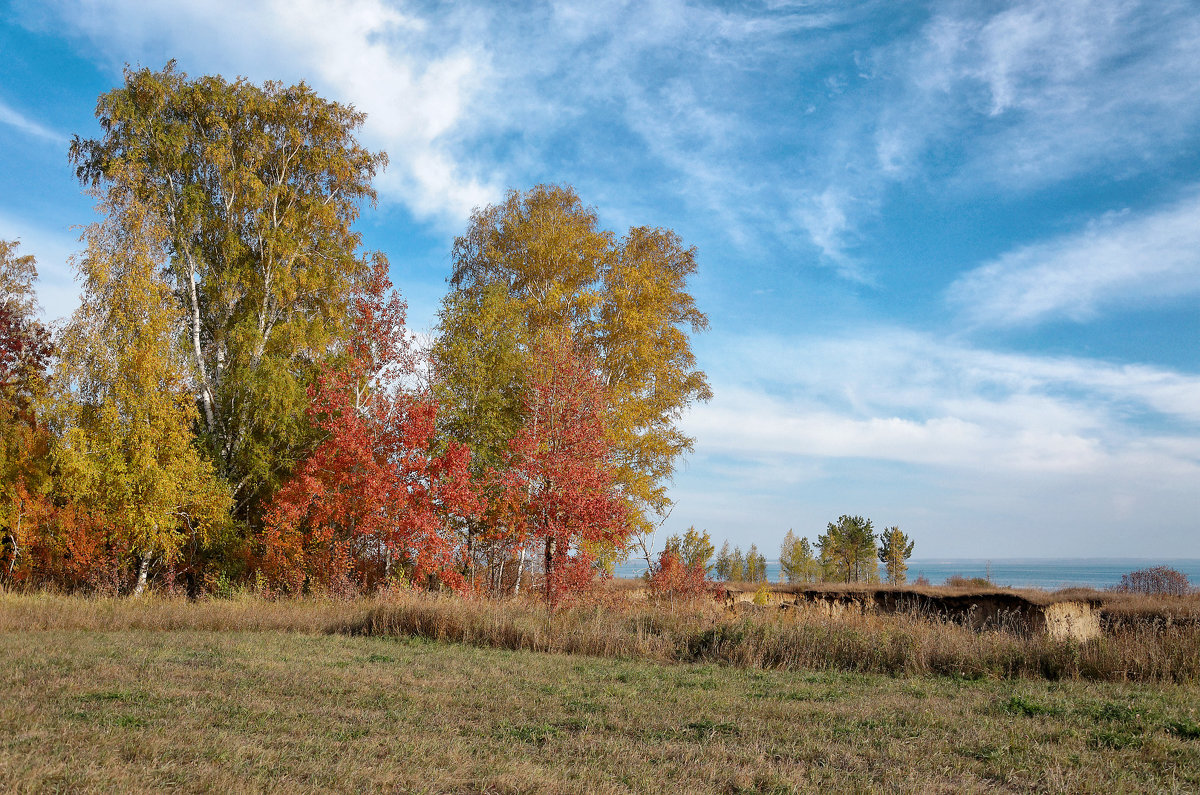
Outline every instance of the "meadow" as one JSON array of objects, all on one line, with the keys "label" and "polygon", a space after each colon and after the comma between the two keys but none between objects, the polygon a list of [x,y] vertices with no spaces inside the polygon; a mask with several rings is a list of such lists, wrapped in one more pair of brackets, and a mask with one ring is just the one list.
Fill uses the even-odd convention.
[{"label": "meadow", "polygon": [[919,616],[821,616],[795,611],[728,612],[711,603],[609,604],[547,613],[537,602],[494,602],[409,595],[377,600],[145,599],[108,599],[0,593],[0,738],[0,783],[15,791],[138,791],[167,788],[189,791],[389,790],[423,792],[1194,791],[1200,787],[1200,631],[1186,621],[1129,623],[1083,645],[1003,631],[980,632]]}]

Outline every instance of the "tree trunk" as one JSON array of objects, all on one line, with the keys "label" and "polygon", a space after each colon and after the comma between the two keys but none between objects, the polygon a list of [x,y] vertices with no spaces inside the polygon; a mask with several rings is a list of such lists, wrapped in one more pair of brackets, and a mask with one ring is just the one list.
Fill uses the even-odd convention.
[{"label": "tree trunk", "polygon": [[18,509],[16,528],[7,536],[11,540],[12,552],[12,557],[8,572],[10,578],[13,573],[21,551],[18,539],[19,539],[23,517],[23,512]]},{"label": "tree trunk", "polygon": [[552,575],[555,562],[555,539],[547,537],[545,546],[544,565],[545,588],[547,603],[553,605],[552,580]]},{"label": "tree trunk", "polygon": [[140,559],[138,575],[133,594],[134,597],[140,597],[143,593],[147,585],[148,573],[150,559],[149,555],[145,555]]},{"label": "tree trunk", "polygon": [[524,546],[522,546],[519,557],[519,561],[516,576],[514,591],[514,595],[520,594],[519,593],[524,566],[526,550]]}]

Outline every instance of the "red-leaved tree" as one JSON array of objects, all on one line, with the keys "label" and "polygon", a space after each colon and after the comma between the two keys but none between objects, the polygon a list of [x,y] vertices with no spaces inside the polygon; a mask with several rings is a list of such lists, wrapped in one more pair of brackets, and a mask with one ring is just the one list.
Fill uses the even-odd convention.
[{"label": "red-leaved tree", "polygon": [[270,586],[289,594],[315,588],[343,594],[362,592],[400,576],[417,585],[464,587],[461,524],[481,509],[468,472],[469,451],[452,442],[439,452],[435,446],[436,404],[428,394],[415,386],[416,357],[405,334],[405,307],[386,276],[386,261],[376,261],[371,282],[356,297],[352,340],[342,361],[325,368],[311,392],[310,414],[325,437],[273,499],[262,535],[261,570]]},{"label": "red-leaved tree", "polygon": [[619,494],[610,446],[605,437],[603,419],[606,406],[603,390],[592,370],[574,354],[567,339],[545,340],[532,351],[525,405],[525,424],[510,444],[502,476],[508,505],[513,506],[511,532],[519,544],[529,544],[540,554],[547,602],[553,607],[589,588],[597,573],[591,556],[582,545],[605,545],[623,549],[630,535],[625,505]]},{"label": "red-leaved tree", "polygon": [[651,593],[670,598],[696,598],[713,594],[715,590],[715,583],[708,579],[706,568],[703,562],[698,562],[689,566],[672,550],[664,550],[651,570],[649,584]]}]

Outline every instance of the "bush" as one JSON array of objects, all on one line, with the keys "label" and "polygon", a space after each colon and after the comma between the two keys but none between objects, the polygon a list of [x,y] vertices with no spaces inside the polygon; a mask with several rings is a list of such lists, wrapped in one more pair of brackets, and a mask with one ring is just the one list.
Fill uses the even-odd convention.
[{"label": "bush", "polygon": [[1187,576],[1177,570],[1164,566],[1157,566],[1132,572],[1122,575],[1121,583],[1113,589],[1122,592],[1162,595],[1184,596],[1192,591]]},{"label": "bush", "polygon": [[966,588],[964,587],[977,588],[989,588],[994,587],[992,582],[986,578],[977,577],[971,578],[967,578],[961,575],[950,575],[945,581],[945,585],[949,587]]},{"label": "bush", "polygon": [[651,569],[649,581],[650,589],[654,595],[676,598],[694,598],[714,593],[715,584],[707,578],[704,563],[698,563],[688,566],[670,549],[662,551],[657,564]]}]

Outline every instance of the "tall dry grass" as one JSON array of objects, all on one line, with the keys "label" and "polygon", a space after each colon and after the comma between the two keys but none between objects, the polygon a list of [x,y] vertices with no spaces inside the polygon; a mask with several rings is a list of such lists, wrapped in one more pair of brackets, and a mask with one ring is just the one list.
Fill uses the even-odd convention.
[{"label": "tall dry grass", "polygon": [[518,602],[466,602],[451,600],[413,600],[375,606],[346,631],[377,636],[411,636],[490,647],[688,662],[707,662],[762,669],[831,670],[898,675],[934,674],[974,678],[1021,677],[1200,683],[1200,628],[1188,626],[1165,627],[1149,624],[1127,627],[1088,642],[1057,640],[1046,635],[1002,630],[978,631],[934,617],[909,614],[848,614],[834,617],[818,609],[774,610],[733,618],[709,603],[648,604],[617,609],[576,608],[549,615],[534,605]]},{"label": "tall dry grass", "polygon": [[486,647],[674,662],[703,662],[762,669],[842,671],[896,675],[937,675],[970,678],[1031,678],[1200,683],[1200,626],[1187,622],[1167,624],[1158,619],[1125,622],[1090,641],[1057,640],[1046,635],[1002,629],[978,631],[930,615],[855,613],[833,616],[819,609],[764,610],[733,617],[713,602],[633,603],[571,608],[550,613],[537,601],[515,600],[492,601],[414,594],[353,602],[319,599],[269,601],[252,596],[195,602],[166,598],[122,599],[0,593],[0,632],[49,630],[278,631],[412,637]]},{"label": "tall dry grass", "polygon": [[116,631],[132,629],[156,631],[280,631],[320,633],[351,623],[374,603],[340,601],[328,599],[303,599],[271,601],[247,593],[231,599],[190,601],[184,598],[149,595],[140,598],[100,597],[46,593],[6,593],[0,590],[0,632],[62,630]]}]

